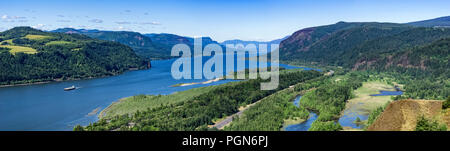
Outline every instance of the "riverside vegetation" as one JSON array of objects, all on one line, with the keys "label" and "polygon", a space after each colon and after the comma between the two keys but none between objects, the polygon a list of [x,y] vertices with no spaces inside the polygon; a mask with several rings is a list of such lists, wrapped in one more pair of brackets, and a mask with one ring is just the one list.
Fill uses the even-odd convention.
[{"label": "riverside vegetation", "polygon": [[138,111],[131,115],[127,114],[118,116],[108,119],[101,119],[97,122],[84,127],[76,126],[73,130],[208,130],[207,126],[212,124],[213,119],[221,118],[238,112],[238,108],[255,102],[265,97],[275,93],[290,86],[322,75],[322,73],[315,71],[297,71],[293,72],[281,72],[279,88],[275,90],[265,91],[260,90],[260,83],[268,80],[256,79],[238,82],[237,84],[221,86],[186,101],[170,104],[165,104],[159,107],[142,111]]}]

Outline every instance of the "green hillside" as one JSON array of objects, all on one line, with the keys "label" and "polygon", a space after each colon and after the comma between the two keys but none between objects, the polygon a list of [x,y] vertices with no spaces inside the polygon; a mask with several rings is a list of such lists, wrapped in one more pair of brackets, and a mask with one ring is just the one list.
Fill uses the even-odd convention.
[{"label": "green hillside", "polygon": [[450,38],[445,38],[426,45],[405,50],[405,51],[389,53],[386,54],[373,60],[371,64],[363,67],[361,65],[360,68],[384,70],[385,69],[392,69],[396,70],[400,72],[407,72],[408,69],[413,70],[423,70],[428,72],[434,75],[446,75],[448,79],[450,75],[449,71],[450,67],[449,61],[450,59],[449,51],[450,49]]},{"label": "green hillside", "polygon": [[17,84],[57,80],[78,79],[113,75],[121,73],[132,68],[145,68],[146,62],[136,55],[130,47],[114,42],[93,39],[83,35],[73,34],[53,33],[45,32],[27,27],[17,27],[0,33],[0,70],[0,85],[11,84]]},{"label": "green hillside", "polygon": [[170,51],[168,52],[166,51],[172,49],[163,44],[155,43],[148,37],[136,32],[120,31],[111,31],[89,30],[82,29],[64,28],[55,30],[51,32],[54,32],[72,34],[81,34],[86,35],[92,38],[110,41],[118,42],[122,44],[126,45],[132,48],[136,53],[138,55],[144,58],[159,59],[165,59],[172,58],[170,55]]},{"label": "green hillside", "polygon": [[[420,46],[426,45],[443,38],[450,37],[450,29],[444,28],[415,28],[410,26],[399,24],[373,23],[338,23],[336,24],[327,26],[308,28],[307,31],[301,30],[293,35],[282,43],[280,47],[280,54],[281,60],[288,62],[294,62],[309,63],[323,65],[341,66],[354,69],[365,69],[364,65],[370,64],[375,60],[385,57],[394,53],[399,53]],[[328,34],[318,34],[315,32],[324,33]],[[341,25],[346,24],[347,26]]]}]

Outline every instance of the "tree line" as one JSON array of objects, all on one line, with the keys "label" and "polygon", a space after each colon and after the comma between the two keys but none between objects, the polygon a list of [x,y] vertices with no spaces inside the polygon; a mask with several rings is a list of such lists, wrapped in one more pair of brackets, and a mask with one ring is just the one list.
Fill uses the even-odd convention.
[{"label": "tree line", "polygon": [[238,112],[239,107],[253,103],[290,86],[322,75],[322,73],[315,71],[298,71],[294,72],[280,72],[280,83],[278,88],[274,90],[264,91],[260,89],[260,82],[266,82],[269,80],[255,79],[243,81],[230,85],[222,86],[193,98],[193,99],[187,101],[174,104],[165,105],[155,108],[143,111],[139,111],[132,115],[128,115],[116,116],[110,119],[102,119],[85,127],[76,127],[76,130],[92,130],[96,131],[105,130],[161,130],[165,131],[186,130],[207,130],[207,125],[213,124],[212,120],[231,115]]}]

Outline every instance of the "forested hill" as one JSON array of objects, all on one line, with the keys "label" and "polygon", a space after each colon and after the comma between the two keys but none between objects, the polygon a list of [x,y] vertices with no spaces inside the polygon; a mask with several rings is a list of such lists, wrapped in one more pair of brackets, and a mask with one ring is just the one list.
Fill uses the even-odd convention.
[{"label": "forested hill", "polygon": [[78,79],[113,75],[121,73],[132,68],[146,68],[146,61],[135,54],[131,48],[119,43],[94,39],[83,35],[45,32],[28,27],[17,27],[0,33],[0,85],[11,84],[17,84],[57,80]]},{"label": "forested hill", "polygon": [[450,65],[449,63],[450,57],[449,53],[450,49],[450,38],[446,38],[437,41],[423,46],[411,48],[404,51],[384,54],[384,55],[373,60],[369,63],[362,64],[357,67],[360,69],[379,69],[377,70],[393,69],[402,73],[412,72],[416,72],[418,70],[428,71],[432,75],[444,75],[448,79],[450,75]]},{"label": "forested hill", "polygon": [[[415,27],[403,24],[381,23],[350,23],[340,22],[336,24],[326,26],[314,27],[301,30],[295,33],[287,39],[281,42],[280,49],[280,57],[282,61],[304,63],[310,63],[324,65],[340,66],[352,69],[364,69],[371,68],[373,63],[386,58],[399,59],[392,56],[399,56],[408,52],[421,50],[416,47],[422,47],[443,39],[450,37],[450,28],[433,28]],[[419,65],[421,60],[409,60],[412,62],[397,66],[406,68],[413,67],[410,65]],[[422,66],[416,69],[427,69],[431,70],[439,65],[428,64],[429,62]],[[441,59],[448,58],[448,52],[443,58],[439,57],[433,59]],[[391,60],[392,63],[400,60]],[[422,64],[428,61],[422,60]],[[442,59],[438,61],[444,63]],[[386,68],[394,66],[388,65]]]},{"label": "forested hill", "polygon": [[248,41],[237,39],[231,40],[227,40],[221,43],[222,45],[231,44],[243,44],[244,46],[250,44],[254,44],[258,46],[260,44],[265,44],[269,45],[274,44],[280,44],[280,42],[288,38],[290,36],[287,36],[282,38],[269,41]]},{"label": "forested hill", "polygon": [[[118,42],[129,46],[140,56],[144,58],[159,59],[167,59],[171,58],[171,50],[174,45],[182,43],[182,44],[186,44],[193,48],[194,39],[190,37],[185,37],[177,35],[164,33],[160,34],[141,34],[136,32],[122,31],[110,31],[92,30],[80,29],[66,28],[63,28],[52,31],[53,32],[65,33],[72,34],[81,34],[86,35],[90,37],[98,39]],[[211,43],[217,43],[217,42],[208,37],[202,37],[203,43],[204,46]]]}]

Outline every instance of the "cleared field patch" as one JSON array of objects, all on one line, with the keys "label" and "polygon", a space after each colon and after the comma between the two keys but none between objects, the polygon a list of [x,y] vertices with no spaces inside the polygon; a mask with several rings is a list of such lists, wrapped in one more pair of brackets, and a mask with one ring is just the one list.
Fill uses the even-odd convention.
[{"label": "cleared field patch", "polygon": [[49,38],[53,38],[51,36],[39,35],[35,35],[29,34],[24,37],[31,40],[40,40]]},{"label": "cleared field patch", "polygon": [[11,42],[14,40],[12,39],[8,39],[10,40],[5,40],[1,42],[0,43],[4,43],[5,42],[12,45],[15,43]]},{"label": "cleared field patch", "polygon": [[67,41],[66,41],[51,41],[45,44],[46,45],[69,45],[74,43]]},{"label": "cleared field patch", "polygon": [[38,52],[34,49],[30,47],[16,46],[7,45],[4,45],[0,46],[0,47],[4,47],[12,49],[9,52],[13,54],[19,53],[22,52],[28,54],[34,54]]},{"label": "cleared field patch", "polygon": [[441,115],[442,115],[441,118],[441,120],[445,122],[446,123],[448,128],[450,128],[450,108],[449,108],[445,110],[444,110]]},{"label": "cleared field patch", "polygon": [[370,95],[377,94],[381,91],[395,91],[395,88],[385,82],[379,81],[367,81],[369,82],[364,82],[362,86],[354,91],[355,97],[355,98],[348,100],[348,101],[346,105],[346,110],[351,110],[351,112],[356,113],[367,115],[373,110],[377,108],[378,107],[385,105],[387,102],[392,101],[391,96],[372,96]]}]

